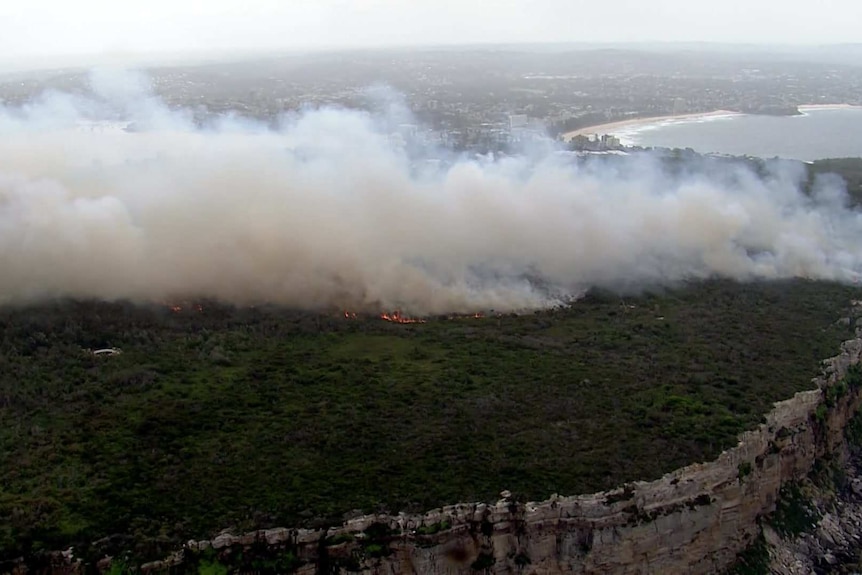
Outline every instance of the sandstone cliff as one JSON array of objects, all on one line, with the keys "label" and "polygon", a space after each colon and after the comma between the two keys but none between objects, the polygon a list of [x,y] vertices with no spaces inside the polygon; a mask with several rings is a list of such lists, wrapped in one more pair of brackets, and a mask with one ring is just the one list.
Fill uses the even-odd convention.
[{"label": "sandstone cliff", "polygon": [[[782,497],[781,508],[769,523],[762,523],[764,538],[745,555],[762,566],[768,558],[769,572],[777,575],[840,574],[859,573],[862,568],[862,445],[857,437],[852,453],[840,454],[803,483],[796,486],[795,493],[785,494],[795,501],[788,502]],[[804,524],[785,525],[786,515],[783,509],[791,509],[796,520],[802,519]],[[799,514],[800,506],[804,508],[804,512]]]}]

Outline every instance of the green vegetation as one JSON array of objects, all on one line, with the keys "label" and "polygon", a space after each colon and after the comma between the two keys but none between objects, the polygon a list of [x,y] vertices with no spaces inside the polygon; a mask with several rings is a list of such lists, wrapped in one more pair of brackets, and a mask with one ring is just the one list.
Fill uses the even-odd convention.
[{"label": "green vegetation", "polygon": [[110,568],[107,572],[107,575],[125,575],[130,572],[128,565],[123,561],[118,558],[111,562]]},{"label": "green vegetation", "polygon": [[531,560],[527,554],[523,552],[519,552],[519,553],[515,555],[514,560],[515,565],[521,568],[523,568],[530,564],[531,564]]},{"label": "green vegetation", "polygon": [[838,493],[847,487],[847,478],[845,468],[845,464],[839,456],[827,455],[816,460],[809,476],[814,486],[820,491],[821,497],[828,498],[833,504]]},{"label": "green vegetation", "polygon": [[442,531],[448,530],[451,526],[449,521],[444,520],[440,522],[429,525],[425,525],[421,526],[416,530],[417,534],[422,535],[432,535]]},{"label": "green vegetation", "polygon": [[184,562],[179,566],[172,568],[169,572],[176,573],[207,575],[227,575],[227,573],[253,573],[261,575],[279,575],[294,572],[304,563],[297,558],[292,549],[276,548],[270,548],[261,543],[255,543],[251,548],[241,550],[236,547],[218,552],[210,548],[200,552],[186,550],[184,554]]},{"label": "green vegetation", "polygon": [[[828,283],[804,281],[746,284],[712,281],[631,297],[595,291],[571,307],[521,316],[452,319],[434,318],[423,324],[398,325],[371,318],[349,320],[338,314],[298,313],[275,308],[237,309],[203,302],[203,311],[144,308],[122,303],[64,302],[0,311],[0,559],[76,544],[76,553],[98,557],[128,549],[135,559],[164,557],[187,539],[209,537],[226,527],[242,530],[278,525],[322,526],[340,522],[345,511],[420,511],[456,501],[495,500],[502,488],[531,499],[608,489],[636,479],[649,479],[693,461],[708,460],[735,443],[738,432],[756,426],[772,403],[808,387],[823,358],[834,355],[850,328],[837,322],[860,290]],[[363,551],[370,556],[387,553],[383,538],[367,537]],[[122,347],[122,356],[95,358],[81,348]]]},{"label": "green vegetation", "polygon": [[725,573],[728,575],[769,575],[770,571],[770,559],[768,546],[762,533],[759,534],[756,540],[744,551],[737,555],[736,563]]},{"label": "green vegetation", "polygon": [[837,158],[835,159],[825,159],[816,161],[809,165],[808,169],[809,175],[809,185],[812,184],[817,177],[822,175],[839,174],[846,184],[848,195],[852,204],[857,206],[862,205],[862,158]]},{"label": "green vegetation", "polygon": [[792,537],[808,531],[814,526],[819,518],[816,511],[805,496],[800,485],[796,483],[787,483],[780,491],[776,509],[770,519],[772,525],[781,535]]},{"label": "green vegetation", "polygon": [[862,387],[862,365],[858,364],[855,364],[848,367],[847,371],[843,380],[850,388],[855,389]]},{"label": "green vegetation", "polygon": [[484,571],[489,570],[495,563],[494,556],[486,552],[481,552],[471,565],[471,569],[478,571]]},{"label": "green vegetation", "polygon": [[843,379],[835,384],[826,388],[824,398],[825,405],[830,408],[836,405],[837,401],[841,398],[846,395],[849,390],[848,382]]},{"label": "green vegetation", "polygon": [[227,575],[228,571],[227,567],[215,560],[203,560],[198,565],[198,575]]},{"label": "green vegetation", "polygon": [[366,557],[377,558],[386,556],[392,554],[388,546],[388,541],[391,535],[393,534],[389,527],[381,523],[374,523],[363,532],[362,547],[362,552]]},{"label": "green vegetation", "polygon": [[827,415],[828,413],[828,409],[825,403],[820,403],[817,407],[815,411],[815,419],[819,424],[824,425],[826,424]]},{"label": "green vegetation", "polygon": [[334,536],[326,538],[326,545],[331,546],[338,545],[351,542],[355,539],[353,535],[349,533],[340,533]]},{"label": "green vegetation", "polygon": [[847,424],[844,430],[844,434],[850,446],[855,449],[862,447],[862,415],[857,413]]}]

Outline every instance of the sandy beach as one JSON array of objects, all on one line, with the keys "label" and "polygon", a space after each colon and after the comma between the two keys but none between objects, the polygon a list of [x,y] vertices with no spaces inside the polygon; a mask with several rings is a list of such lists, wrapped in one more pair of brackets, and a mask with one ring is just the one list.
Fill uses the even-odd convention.
[{"label": "sandy beach", "polygon": [[801,113],[807,110],[839,109],[862,109],[862,105],[857,105],[842,103],[838,104],[811,104],[799,105],[798,108]]},{"label": "sandy beach", "polygon": [[[610,134],[642,125],[667,121],[690,120],[720,116],[727,116],[744,115],[743,113],[724,110],[716,110],[711,112],[707,112],[673,115],[645,117],[623,120],[581,128],[564,134],[560,137],[567,142],[578,135],[590,136],[596,134]],[[843,103],[833,103],[829,104],[802,104],[797,107],[800,112],[820,110],[838,109],[862,109],[862,105],[858,105]]]},{"label": "sandy beach", "polygon": [[724,110],[715,110],[717,111],[674,115],[646,117],[632,119],[585,127],[577,130],[565,133],[561,136],[564,141],[569,141],[576,136],[583,135],[587,136],[595,134],[614,134],[614,132],[645,124],[650,124],[658,122],[705,118],[719,116],[741,115],[741,113]]}]

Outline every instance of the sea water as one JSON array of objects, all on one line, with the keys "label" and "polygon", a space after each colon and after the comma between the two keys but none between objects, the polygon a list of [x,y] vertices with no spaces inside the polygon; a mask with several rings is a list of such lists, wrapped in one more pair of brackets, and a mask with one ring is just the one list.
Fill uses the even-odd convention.
[{"label": "sea water", "polygon": [[809,161],[824,158],[847,157],[862,157],[862,108],[830,108],[804,109],[801,116],[774,116],[739,114],[722,115],[700,118],[674,119],[636,125],[620,129],[614,133],[625,144],[649,147],[690,148],[703,153],[718,153],[769,158],[776,157]]}]

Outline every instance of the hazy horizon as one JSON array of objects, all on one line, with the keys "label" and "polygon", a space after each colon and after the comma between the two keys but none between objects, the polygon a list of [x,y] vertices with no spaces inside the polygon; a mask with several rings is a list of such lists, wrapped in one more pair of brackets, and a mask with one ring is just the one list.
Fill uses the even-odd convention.
[{"label": "hazy horizon", "polygon": [[862,43],[810,44],[767,44],[671,41],[665,42],[524,42],[520,43],[490,42],[439,44],[414,44],[352,47],[346,46],[323,46],[303,48],[265,49],[241,49],[218,51],[183,51],[136,53],[97,53],[68,56],[36,56],[9,61],[0,57],[0,74],[14,74],[45,71],[72,70],[87,71],[100,68],[129,69],[181,65],[203,65],[219,63],[261,61],[276,58],[295,58],[332,55],[391,52],[401,53],[468,50],[473,51],[506,50],[516,52],[566,52],[611,50],[667,54],[686,52],[731,56],[735,55],[792,58],[825,62],[843,65],[856,65],[856,56],[862,55]]},{"label": "hazy horizon", "polygon": [[150,63],[154,61],[214,59],[270,53],[373,48],[392,48],[508,44],[657,44],[694,43],[772,47],[836,45],[859,42],[855,23],[862,20],[862,4],[844,0],[832,0],[816,11],[799,1],[766,0],[757,4],[735,0],[707,6],[679,0],[662,0],[648,4],[626,0],[604,5],[557,0],[520,1],[506,0],[488,6],[476,0],[418,0],[408,3],[391,0],[296,0],[292,2],[216,0],[203,4],[187,0],[114,3],[92,0],[70,4],[52,0],[38,0],[27,3],[9,3],[0,7],[0,70],[71,66]]}]

